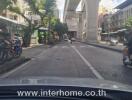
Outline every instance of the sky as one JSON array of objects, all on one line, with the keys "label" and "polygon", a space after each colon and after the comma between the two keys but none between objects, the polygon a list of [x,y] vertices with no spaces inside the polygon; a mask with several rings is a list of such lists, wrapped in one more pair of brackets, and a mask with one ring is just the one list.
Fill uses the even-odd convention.
[{"label": "sky", "polygon": [[108,7],[114,8],[115,7],[121,3],[125,1],[126,0],[103,0],[99,3],[101,4],[105,7],[107,8]]},{"label": "sky", "polygon": [[[121,3],[125,1],[126,0],[111,0],[113,1],[109,0],[102,0],[101,4],[102,3],[105,7],[113,7],[113,8],[120,4]],[[56,0],[57,2],[57,6],[59,10],[60,16],[61,21],[63,21],[63,16],[64,8],[65,0]],[[80,5],[77,9],[79,10],[81,7]]]}]

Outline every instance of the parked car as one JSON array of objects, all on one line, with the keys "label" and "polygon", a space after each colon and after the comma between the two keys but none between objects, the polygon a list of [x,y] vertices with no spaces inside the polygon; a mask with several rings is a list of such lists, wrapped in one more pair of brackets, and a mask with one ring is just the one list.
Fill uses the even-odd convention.
[{"label": "parked car", "polygon": [[117,45],[118,44],[118,40],[113,38],[111,39],[110,40],[110,45],[113,46]]}]

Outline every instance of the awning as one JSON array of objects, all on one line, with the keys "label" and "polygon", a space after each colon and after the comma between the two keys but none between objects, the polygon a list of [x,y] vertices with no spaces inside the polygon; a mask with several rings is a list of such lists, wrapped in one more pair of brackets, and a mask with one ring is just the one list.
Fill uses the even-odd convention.
[{"label": "awning", "polygon": [[109,33],[101,33],[101,35],[107,35]]},{"label": "awning", "polygon": [[116,32],[123,32],[128,30],[126,29],[121,29]]}]

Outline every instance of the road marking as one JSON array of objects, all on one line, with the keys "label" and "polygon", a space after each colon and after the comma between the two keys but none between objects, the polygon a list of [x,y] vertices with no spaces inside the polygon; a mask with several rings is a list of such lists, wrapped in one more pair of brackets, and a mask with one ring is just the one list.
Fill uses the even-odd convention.
[{"label": "road marking", "polygon": [[99,79],[104,79],[96,69],[91,65],[81,53],[77,50],[75,46],[71,46],[81,58],[85,63],[91,70],[95,76]]},{"label": "road marking", "polygon": [[25,63],[14,69],[6,73],[1,76],[0,77],[1,78],[5,78],[9,76],[13,73],[17,71],[17,70],[21,70],[23,68],[28,64],[30,63],[30,59],[29,61]]}]

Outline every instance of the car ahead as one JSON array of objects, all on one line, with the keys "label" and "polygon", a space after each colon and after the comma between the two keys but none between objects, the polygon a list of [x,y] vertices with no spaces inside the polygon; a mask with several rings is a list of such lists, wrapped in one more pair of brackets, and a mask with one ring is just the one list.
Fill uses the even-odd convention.
[{"label": "car ahead", "polygon": [[76,41],[76,39],[75,38],[71,38],[72,41]]},{"label": "car ahead", "polygon": [[110,81],[94,79],[84,78],[69,78],[51,77],[37,77],[33,78],[26,78],[14,80],[6,79],[0,79],[0,100],[46,100],[44,99],[49,100],[131,100],[132,96],[132,87],[130,86],[114,82],[110,82]]}]

